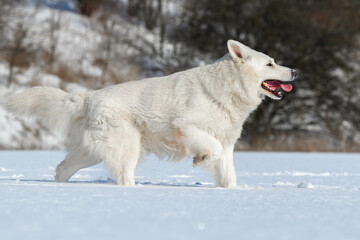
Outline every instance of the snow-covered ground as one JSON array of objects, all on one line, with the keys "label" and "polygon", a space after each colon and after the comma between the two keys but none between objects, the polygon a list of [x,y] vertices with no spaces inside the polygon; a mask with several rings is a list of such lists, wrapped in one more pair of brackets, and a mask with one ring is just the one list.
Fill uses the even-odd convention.
[{"label": "snow-covered ground", "polygon": [[311,154],[289,153],[235,153],[235,160],[239,189],[223,189],[214,187],[212,178],[201,168],[192,168],[190,159],[177,163],[162,161],[150,157],[136,169],[136,187],[121,187],[108,180],[108,172],[102,164],[79,171],[68,183],[53,183],[54,168],[65,157],[63,152],[15,152],[0,152],[0,232],[2,240],[21,239],[174,239],[360,239],[360,154]]}]

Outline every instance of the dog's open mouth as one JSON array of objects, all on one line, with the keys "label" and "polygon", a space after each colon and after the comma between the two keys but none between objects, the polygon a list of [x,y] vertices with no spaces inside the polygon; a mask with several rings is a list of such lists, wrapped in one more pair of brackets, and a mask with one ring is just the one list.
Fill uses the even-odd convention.
[{"label": "dog's open mouth", "polygon": [[288,92],[289,92],[292,90],[293,86],[289,83],[285,83],[281,81],[275,80],[266,80],[262,82],[261,87],[265,90],[269,92],[275,96],[279,98],[281,98],[283,94],[283,91]]}]

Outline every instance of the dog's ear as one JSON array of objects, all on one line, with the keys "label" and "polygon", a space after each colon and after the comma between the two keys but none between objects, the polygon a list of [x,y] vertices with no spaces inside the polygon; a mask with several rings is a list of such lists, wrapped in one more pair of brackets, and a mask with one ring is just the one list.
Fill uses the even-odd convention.
[{"label": "dog's ear", "polygon": [[233,59],[240,59],[244,61],[245,60],[249,57],[248,50],[249,52],[249,48],[246,46],[237,41],[232,40],[228,40],[227,43],[228,50],[230,54]]}]

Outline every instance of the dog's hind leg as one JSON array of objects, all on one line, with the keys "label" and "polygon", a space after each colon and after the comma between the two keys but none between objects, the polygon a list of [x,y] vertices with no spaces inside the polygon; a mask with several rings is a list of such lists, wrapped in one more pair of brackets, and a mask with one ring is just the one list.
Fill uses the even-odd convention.
[{"label": "dog's hind leg", "polygon": [[79,121],[78,122],[74,122],[71,128],[67,142],[68,153],[65,159],[57,166],[56,171],[55,181],[60,182],[64,182],[68,181],[71,177],[73,175],[79,170],[99,163],[102,159],[97,158],[92,154],[90,153],[90,149],[84,146],[84,133],[81,129],[83,128]]},{"label": "dog's hind leg", "polygon": [[119,185],[131,186],[135,185],[134,174],[135,169],[141,154],[141,136],[138,130],[131,124],[127,122],[122,122],[121,126],[111,127],[107,130],[105,132],[101,131],[93,133],[92,134],[94,142],[94,153],[102,159],[104,163],[109,169],[113,177],[115,177]]},{"label": "dog's hind leg", "polygon": [[67,155],[65,159],[57,166],[56,171],[55,181],[58,182],[64,182],[68,181],[71,177],[73,175],[79,170],[83,168],[89,167],[96,164],[100,162],[100,159],[96,158],[92,157],[94,156],[89,155],[89,152],[84,150],[85,149],[79,149],[77,146],[76,148],[71,150]]}]

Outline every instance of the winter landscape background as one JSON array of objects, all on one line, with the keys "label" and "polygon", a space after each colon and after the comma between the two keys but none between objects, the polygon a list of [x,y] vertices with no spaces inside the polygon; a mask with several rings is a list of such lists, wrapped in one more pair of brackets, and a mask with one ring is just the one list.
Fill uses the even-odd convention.
[{"label": "winter landscape background", "polygon": [[300,73],[293,90],[280,101],[266,100],[250,117],[238,142],[234,156],[238,188],[232,189],[217,188],[212,177],[202,168],[192,168],[192,158],[175,163],[148,156],[135,170],[136,187],[118,187],[102,164],[80,170],[66,183],[54,183],[55,168],[65,157],[63,141],[54,133],[46,129],[37,120],[11,116],[0,104],[0,201],[0,240],[37,239],[87,239],[300,239],[359,239],[360,233],[360,103],[360,0],[328,0],[310,1],[276,0],[105,0],[0,0],[0,98],[36,85],[58,87],[69,92],[82,92],[152,76],[160,76],[212,62],[227,53],[226,41],[230,39],[238,40],[275,58],[278,63],[297,69]]},{"label": "winter landscape background", "polygon": [[[40,85],[59,87],[69,92],[78,92],[101,88],[106,86],[147,77],[167,75],[177,71],[212,62],[227,53],[226,42],[229,38],[238,40],[275,58],[278,63],[297,69],[300,74],[293,91],[280,101],[266,99],[259,109],[252,114],[237,145],[237,150],[290,151],[360,151],[360,32],[360,4],[358,0],[303,1],[265,0],[220,1],[216,0],[102,0],[1,0],[0,11],[0,92],[1,96],[33,86]],[[0,105],[0,149],[63,149],[63,143],[52,133],[45,129],[36,121],[10,116]]]}]

